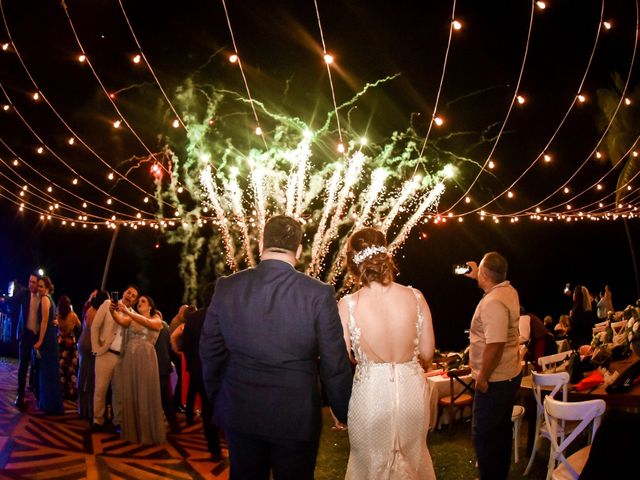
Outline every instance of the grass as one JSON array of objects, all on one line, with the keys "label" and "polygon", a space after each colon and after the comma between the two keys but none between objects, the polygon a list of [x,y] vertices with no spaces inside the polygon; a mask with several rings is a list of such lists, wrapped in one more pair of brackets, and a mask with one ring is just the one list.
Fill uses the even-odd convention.
[{"label": "grass", "polygon": [[[475,466],[475,455],[472,443],[470,421],[457,421],[452,428],[445,427],[441,430],[430,432],[427,440],[428,446],[434,465],[436,476],[439,480],[467,480],[477,478],[478,472]],[[325,411],[323,429],[315,476],[316,480],[340,480],[344,479],[349,452],[348,433],[339,431],[331,430],[332,422],[330,415]],[[524,479],[531,480],[545,479],[546,475],[546,467],[549,446],[548,442],[543,442],[534,462],[532,469],[528,475],[524,478],[523,473],[529,458],[526,449],[527,427],[524,421],[520,431],[519,454],[520,458],[518,464],[511,463],[509,479],[514,480]]]}]

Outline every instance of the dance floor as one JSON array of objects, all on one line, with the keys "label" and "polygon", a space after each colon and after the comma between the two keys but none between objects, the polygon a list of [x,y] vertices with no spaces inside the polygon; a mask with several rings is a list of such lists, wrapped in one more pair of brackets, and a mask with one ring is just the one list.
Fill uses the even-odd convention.
[{"label": "dance floor", "polygon": [[[13,406],[17,382],[17,361],[12,359],[0,358],[0,480],[11,479],[168,479],[228,479],[228,459],[215,463],[211,463],[200,421],[188,427],[181,416],[181,433],[169,434],[165,444],[153,446],[142,446],[122,440],[114,433],[94,433],[90,431],[88,422],[78,418],[75,402],[65,401],[65,415],[58,417],[48,417],[41,414],[34,408],[34,397],[29,393],[26,399],[28,407],[23,414]],[[226,445],[223,444],[223,452],[226,458]]]}]

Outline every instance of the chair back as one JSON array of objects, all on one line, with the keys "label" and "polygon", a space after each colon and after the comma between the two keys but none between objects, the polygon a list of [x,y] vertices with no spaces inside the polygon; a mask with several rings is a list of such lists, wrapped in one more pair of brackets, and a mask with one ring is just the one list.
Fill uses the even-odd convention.
[{"label": "chair back", "polygon": [[626,320],[622,320],[617,322],[612,322],[611,325],[614,335],[617,335],[623,333],[627,322]]},{"label": "chair back", "polygon": [[[456,369],[452,369],[446,370],[450,380],[450,396],[453,404],[464,394],[473,396],[474,390],[473,385],[475,380],[471,379],[467,381],[461,377],[468,376],[471,372],[471,368],[460,368]],[[456,395],[455,390],[455,386],[456,382],[462,386],[462,388]]]},{"label": "chair back", "polygon": [[606,330],[608,325],[606,323],[608,323],[609,322],[605,322],[605,325],[601,325],[593,327],[592,330],[592,334],[594,335],[598,333],[600,333]]},{"label": "chair back", "polygon": [[[565,455],[567,448],[578,436],[582,432],[590,426],[592,427],[589,444],[592,442],[606,408],[605,400],[600,399],[577,402],[560,401],[548,396],[544,402],[544,414],[546,423],[550,433],[551,451],[551,458],[549,464],[549,470],[555,469],[557,462],[561,462],[569,471],[574,478],[578,479],[579,473],[569,463]],[[575,421],[579,422],[571,432],[565,438],[564,421]],[[550,476],[548,472],[547,479]]]},{"label": "chair back", "polygon": [[571,356],[572,352],[570,350],[538,358],[538,363],[543,373],[547,372],[549,370],[557,371],[558,368]]}]

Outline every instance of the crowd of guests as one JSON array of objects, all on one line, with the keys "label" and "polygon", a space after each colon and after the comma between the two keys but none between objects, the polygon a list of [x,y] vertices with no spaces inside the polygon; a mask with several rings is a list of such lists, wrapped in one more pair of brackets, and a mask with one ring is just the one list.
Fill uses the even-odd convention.
[{"label": "crowd of guests", "polygon": [[[260,246],[262,262],[255,268],[220,279],[215,297],[210,284],[203,291],[200,310],[184,305],[168,324],[152,299],[130,284],[122,293],[94,290],[81,312],[82,322],[64,295],[55,307],[52,296],[54,286],[48,277],[30,276],[28,289],[19,299],[22,316],[17,405],[24,408],[24,392],[30,363],[36,366],[31,375],[38,408],[49,415],[63,414],[63,398],[78,398],[78,415],[91,422],[92,431],[115,429],[123,439],[139,444],[163,444],[168,430],[179,430],[175,412],[183,408],[188,425],[193,423],[196,397],[200,395],[204,432],[212,460],[221,459],[218,425],[223,429],[229,446],[232,478],[278,478],[312,478],[320,433],[320,407],[323,401],[331,407],[336,429],[348,429],[351,449],[346,478],[436,478],[425,438],[429,424],[428,387],[421,364],[429,364],[436,346],[429,307],[421,292],[394,282],[396,270],[382,231],[364,227],[349,238],[346,259],[349,278],[356,286],[355,292],[336,303],[334,288],[294,270],[301,251],[302,226],[292,217],[276,216],[267,221]],[[574,349],[589,342],[599,313],[612,310],[610,290],[595,300],[583,286],[573,288],[573,309],[555,325],[549,316],[543,321],[520,306],[518,294],[507,279],[507,260],[497,252],[488,252],[479,264],[470,261],[467,275],[484,293],[471,319],[469,361],[475,384],[472,431],[480,478],[508,478],[511,453],[511,417],[522,374],[518,347],[526,343],[532,362],[555,347],[556,338],[566,337]],[[180,377],[183,357],[190,377],[186,405],[182,407],[182,378],[172,392],[169,380],[174,365]]]},{"label": "crowd of guests", "polygon": [[[56,305],[53,300],[54,287],[50,278],[33,273],[29,278],[28,288],[14,296],[14,307],[20,312],[17,332],[19,340],[18,388],[14,405],[22,410],[26,407],[25,398],[28,376],[30,388],[34,393],[38,409],[48,415],[63,415],[65,400],[77,400],[78,415],[91,423],[92,431],[117,431],[123,439],[140,444],[157,444],[165,442],[167,431],[177,432],[180,428],[176,412],[186,412],[188,425],[194,422],[196,395],[200,393],[204,428],[212,458],[218,461],[221,457],[218,430],[209,424],[212,410],[205,394],[198,354],[199,334],[206,309],[183,305],[169,325],[163,319],[152,298],[140,292],[138,287],[130,285],[121,294],[95,289],[78,314],[74,312],[70,298],[65,295],[60,296]],[[187,360],[187,369],[190,375],[186,406],[182,406],[182,378],[178,379],[174,390],[171,386],[170,375],[176,369],[180,377],[182,352]],[[213,283],[203,291],[202,305],[207,305],[213,292]]]}]

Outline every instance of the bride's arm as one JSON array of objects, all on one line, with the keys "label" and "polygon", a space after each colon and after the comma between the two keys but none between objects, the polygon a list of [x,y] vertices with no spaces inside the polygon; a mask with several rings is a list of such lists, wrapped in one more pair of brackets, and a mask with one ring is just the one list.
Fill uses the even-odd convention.
[{"label": "bride's arm", "polygon": [[338,303],[338,309],[343,329],[343,333],[346,346],[350,361],[355,364],[355,360],[353,356],[349,327],[348,325],[349,319],[349,308],[347,300],[343,297]]},{"label": "bride's arm", "polygon": [[433,358],[435,347],[435,341],[431,314],[429,306],[421,293],[418,291],[418,300],[423,317],[423,324],[422,331],[420,336],[419,349],[420,356],[424,364],[430,364]]}]

